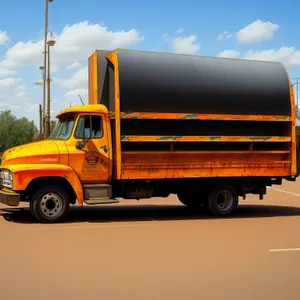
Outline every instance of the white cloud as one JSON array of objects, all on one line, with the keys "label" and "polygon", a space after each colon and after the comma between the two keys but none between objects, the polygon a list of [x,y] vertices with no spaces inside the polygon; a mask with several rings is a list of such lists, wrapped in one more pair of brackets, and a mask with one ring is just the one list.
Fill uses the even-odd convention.
[{"label": "white cloud", "polygon": [[160,38],[160,39],[165,40],[167,40],[169,37],[168,33],[163,33]]},{"label": "white cloud", "polygon": [[196,41],[197,41],[197,36],[195,35],[189,35],[191,36],[183,37],[179,37],[174,39],[172,43],[173,49],[173,51],[176,53],[189,54],[195,54],[199,49],[200,48]]},{"label": "white cloud", "polygon": [[[64,95],[67,97],[75,98],[79,100],[80,102],[79,95],[82,97],[86,97],[88,94],[88,90],[86,89],[77,89],[69,91]],[[84,102],[84,99],[83,100]]]},{"label": "white cloud", "polygon": [[175,32],[180,35],[181,34],[183,33],[183,28],[180,28]]},{"label": "white cloud", "polygon": [[218,40],[220,41],[224,40],[228,40],[233,37],[233,34],[229,33],[228,31],[224,31],[224,32],[219,34],[217,37]]},{"label": "white cloud", "polygon": [[276,24],[274,24],[270,22],[264,22],[260,20],[257,20],[242,29],[238,32],[237,31],[236,36],[237,38],[240,43],[255,43],[270,40],[274,37],[274,33],[279,30],[280,26]]},{"label": "white cloud", "polygon": [[10,76],[16,74],[16,71],[7,69],[8,68],[4,68],[0,67],[0,77]]},{"label": "white cloud", "polygon": [[270,61],[274,61],[281,62],[288,68],[300,67],[300,51],[293,47],[281,47],[280,49],[276,50],[277,49],[273,49],[258,51],[249,51],[245,53],[245,57],[246,59],[255,60]]},{"label": "white cloud", "polygon": [[56,73],[60,71],[60,69],[61,69],[59,64],[57,63],[51,63],[50,68],[51,73]]},{"label": "white cloud", "polygon": [[30,120],[34,120],[36,126],[39,126],[39,104],[27,104],[25,108],[26,111],[30,117],[28,119]]},{"label": "white cloud", "polygon": [[6,43],[10,39],[7,33],[8,32],[1,31],[0,29],[0,45],[2,45]]},{"label": "white cloud", "polygon": [[[51,101],[51,107],[53,111],[59,111],[69,105],[70,100],[74,104],[76,100],[79,105],[81,103],[78,94],[82,96],[83,101],[87,102],[87,82],[88,74],[86,64],[88,57],[97,49],[111,50],[117,48],[129,48],[134,45],[140,43],[144,38],[135,29],[114,31],[108,30],[103,24],[92,24],[87,21],[66,26],[62,31],[49,38],[55,39],[56,43],[51,49],[52,94],[58,102]],[[0,62],[0,78],[0,104],[8,108],[7,99],[9,99],[11,105],[13,105],[15,115],[20,116],[26,116],[34,119],[35,123],[39,123],[38,117],[39,117],[38,109],[39,105],[42,101],[41,87],[36,88],[33,84],[30,89],[20,83],[21,79],[15,73],[24,72],[28,69],[18,70],[23,67],[35,68],[37,74],[39,72],[38,67],[43,64],[43,39],[38,40],[27,40],[19,41],[6,51],[3,58]],[[64,74],[57,74],[53,76],[54,73],[62,70],[75,72],[71,78],[63,78]],[[27,99],[26,106],[18,105]],[[30,81],[34,83],[34,78]]]},{"label": "white cloud", "polygon": [[5,59],[1,61],[0,62],[0,67],[3,68],[13,68],[17,65],[13,62],[15,61],[10,61]]},{"label": "white cloud", "polygon": [[233,50],[225,50],[221,52],[218,55],[218,57],[229,58],[235,58],[239,56],[240,54],[240,52]]},{"label": "white cloud", "polygon": [[[64,28],[61,33],[56,36],[56,44],[51,49],[51,59],[53,64],[72,63],[75,61],[86,60],[93,51],[97,49],[111,49],[123,47],[129,47],[142,41],[143,39],[136,30],[132,29],[127,31],[108,31],[107,27],[97,24],[90,24],[87,20]],[[4,61],[2,61],[2,66],[11,67],[33,66],[35,67],[43,63],[43,40],[38,41],[33,41],[23,42],[21,41],[16,44],[6,52]]]},{"label": "white cloud", "polygon": [[72,90],[73,89],[84,87],[86,87],[88,82],[88,68],[86,67],[84,67],[80,69],[70,78],[53,78],[53,82],[58,85],[64,88]]},{"label": "white cloud", "polygon": [[67,70],[74,70],[80,68],[82,65],[77,61],[71,64],[66,67]]},{"label": "white cloud", "polygon": [[24,91],[22,92],[18,92],[16,93],[16,97],[20,98],[24,98],[27,94],[28,93]]},{"label": "white cloud", "polygon": [[39,104],[29,104],[27,107],[27,111],[30,112],[38,112],[39,106]]},{"label": "white cloud", "polygon": [[43,55],[42,57],[43,45],[43,41],[33,42],[32,41],[26,42],[22,42],[20,41],[11,48],[7,50],[4,61],[2,63],[7,65],[9,67],[35,66],[42,63]]},{"label": "white cloud", "polygon": [[53,115],[54,118],[54,115],[63,109],[69,106],[80,105],[82,104],[80,100],[79,95],[80,95],[82,99],[85,104],[88,104],[88,90],[85,88],[79,88],[77,89],[71,90],[65,93],[62,97],[62,101],[56,100],[51,101],[51,107],[53,111],[52,115]]},{"label": "white cloud", "polygon": [[25,85],[20,85],[19,87],[18,85],[16,89],[19,91],[26,91],[27,90],[27,86]]},{"label": "white cloud", "polygon": [[21,78],[8,77],[6,78],[5,78],[1,80],[0,81],[0,90],[2,91],[6,91],[17,87],[17,85],[21,79]]}]

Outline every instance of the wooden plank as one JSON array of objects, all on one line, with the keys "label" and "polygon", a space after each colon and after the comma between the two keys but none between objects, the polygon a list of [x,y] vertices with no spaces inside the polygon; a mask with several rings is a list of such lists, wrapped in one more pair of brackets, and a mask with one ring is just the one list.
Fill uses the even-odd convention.
[{"label": "wooden plank", "polygon": [[88,102],[90,105],[93,104],[97,104],[98,102],[98,87],[97,89],[98,84],[98,80],[97,63],[97,54],[95,51],[88,59],[88,83],[89,91],[88,98]]},{"label": "wooden plank", "polygon": [[[265,115],[229,115],[223,114],[225,115],[215,114],[198,114],[176,113],[163,113],[141,112],[120,112],[121,119],[171,119],[194,120],[206,120],[235,121],[233,120],[240,121],[283,121],[288,122],[293,119],[289,116]],[[115,119],[115,112],[110,112],[110,117]]]},{"label": "wooden plank", "polygon": [[122,168],[122,180],[131,179],[149,179],[182,178],[199,178],[222,177],[237,177],[260,176],[289,176],[291,172],[290,170],[291,166],[291,162],[279,162],[281,163],[265,164],[241,165],[243,164],[235,165],[222,165],[218,166],[209,164],[209,165],[194,166],[191,168],[186,167],[182,168],[179,166],[172,168],[167,167],[165,168],[145,168],[145,166],[132,168],[128,169]]},{"label": "wooden plank", "polygon": [[237,153],[216,152],[190,153],[163,152],[157,153],[153,152],[139,153],[128,153],[124,152],[126,153],[122,153],[122,164],[135,165],[143,165],[147,167],[150,165],[158,167],[167,164],[169,165],[178,163],[183,164],[193,164],[197,165],[205,163],[231,164],[236,163],[249,163],[253,162],[268,163],[273,163],[277,161],[291,161],[290,157],[288,152],[280,153],[252,153],[246,152],[248,153],[241,152]]},{"label": "wooden plank", "polygon": [[176,163],[172,162],[166,163],[145,163],[147,162],[141,163],[134,163],[136,164],[124,163],[122,165],[122,170],[136,170],[145,169],[145,165],[150,170],[159,169],[163,170],[164,169],[199,169],[212,168],[210,169],[218,168],[243,169],[252,168],[256,168],[260,167],[263,168],[280,167],[288,165],[291,166],[291,161],[274,161],[270,162],[254,161],[248,162],[210,162],[194,163],[182,162]]},{"label": "wooden plank", "polygon": [[115,179],[120,179],[121,177],[121,138],[120,117],[120,97],[119,78],[119,74],[118,61],[117,52],[115,51],[111,53],[106,57],[110,60],[114,66],[114,79],[115,85],[114,83],[115,91],[114,90],[115,98],[115,117],[116,115],[115,122],[115,148],[114,155],[116,164],[115,165],[116,172]]},{"label": "wooden plank", "polygon": [[289,78],[290,95],[292,118],[292,123],[290,126],[290,131],[292,143],[291,148],[291,161],[292,159],[291,171],[292,175],[296,175],[297,173],[297,147],[296,124],[296,113],[295,104],[296,106],[295,99],[292,85]]},{"label": "wooden plank", "polygon": [[222,150],[220,151],[124,151],[123,150],[122,155],[141,155],[145,156],[150,155],[206,155],[206,154],[210,155],[221,154],[219,155],[225,154],[223,155],[230,154],[228,155],[235,154],[259,154],[257,155],[264,154],[268,154],[266,155],[273,154],[288,154],[291,152],[288,150],[278,150],[272,151],[274,150],[268,151],[269,150],[259,151],[248,151],[250,150],[240,151]]},{"label": "wooden plank", "polygon": [[142,136],[124,135],[120,137],[122,142],[290,142],[292,137],[286,136]]}]

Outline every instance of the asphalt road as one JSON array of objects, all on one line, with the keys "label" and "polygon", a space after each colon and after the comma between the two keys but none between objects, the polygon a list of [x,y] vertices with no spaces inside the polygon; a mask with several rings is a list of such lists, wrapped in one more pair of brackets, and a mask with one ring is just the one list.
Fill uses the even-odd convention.
[{"label": "asphalt road", "polygon": [[172,300],[227,299],[264,299],[300,300],[300,183],[287,183],[278,190],[271,190],[263,202],[252,196],[246,201],[241,200],[241,205],[233,218],[217,219],[204,214],[192,213],[178,202],[176,196],[165,199],[145,200],[138,203],[134,201],[124,201],[118,205],[77,208],[72,209],[67,223],[51,225],[35,223],[27,209],[15,209],[0,206],[0,300],[21,299],[77,299],[96,300],[133,299],[145,300],[168,299]]}]

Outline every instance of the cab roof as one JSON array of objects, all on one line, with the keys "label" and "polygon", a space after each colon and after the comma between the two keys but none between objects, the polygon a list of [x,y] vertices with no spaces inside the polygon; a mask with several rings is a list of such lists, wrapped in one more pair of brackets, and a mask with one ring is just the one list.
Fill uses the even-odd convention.
[{"label": "cab roof", "polygon": [[88,105],[81,105],[69,107],[59,112],[55,117],[58,118],[65,114],[70,113],[108,113],[107,107],[101,104],[90,104]]}]

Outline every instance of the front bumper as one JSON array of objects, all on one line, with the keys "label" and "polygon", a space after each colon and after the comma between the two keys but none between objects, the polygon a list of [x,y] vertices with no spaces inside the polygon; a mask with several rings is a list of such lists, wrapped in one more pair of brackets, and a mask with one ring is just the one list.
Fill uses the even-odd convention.
[{"label": "front bumper", "polygon": [[8,206],[18,206],[20,202],[20,194],[13,192],[8,191],[0,190],[0,203],[2,203]]}]

